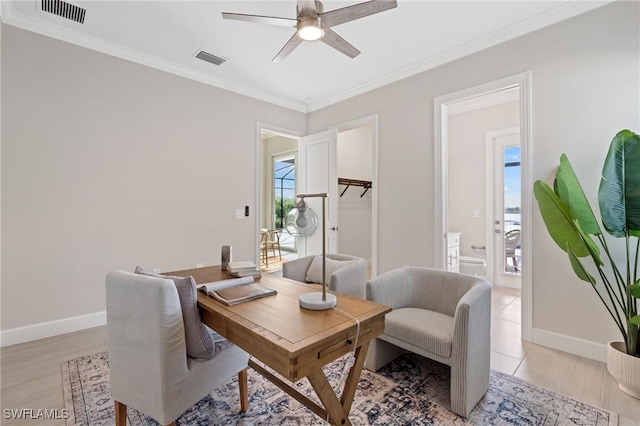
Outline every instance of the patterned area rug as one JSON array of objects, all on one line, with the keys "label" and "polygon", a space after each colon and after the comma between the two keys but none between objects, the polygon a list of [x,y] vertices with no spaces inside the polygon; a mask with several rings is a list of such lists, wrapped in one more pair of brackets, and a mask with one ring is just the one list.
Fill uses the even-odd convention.
[{"label": "patterned area rug", "polygon": [[[512,376],[492,370],[489,391],[472,412],[469,419],[462,418],[449,411],[449,367],[409,353],[395,360],[376,373],[363,370],[350,415],[353,425],[537,425],[544,426],[575,425],[614,426],[618,421],[617,414],[591,406],[530,384]],[[239,392],[236,378],[232,379],[203,399],[181,416],[175,423],[180,426],[239,425],[327,425],[324,421],[253,370],[249,368],[249,412],[239,412]],[[114,409],[109,386],[108,355],[103,352],[62,363],[65,404],[72,414],[66,425],[107,426],[114,425]],[[340,388],[346,361],[341,359],[326,367],[325,371],[334,389]],[[130,408],[127,413],[131,426],[155,426],[159,423]],[[304,379],[294,384],[298,390],[317,399],[308,381]]]}]

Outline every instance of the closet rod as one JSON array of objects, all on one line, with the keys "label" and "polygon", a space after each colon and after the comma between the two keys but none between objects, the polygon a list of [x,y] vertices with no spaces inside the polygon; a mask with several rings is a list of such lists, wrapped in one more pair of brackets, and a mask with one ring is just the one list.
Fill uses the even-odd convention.
[{"label": "closet rod", "polygon": [[370,181],[361,180],[344,178],[338,178],[338,184],[341,185],[346,185],[346,186],[340,195],[341,198],[350,186],[356,186],[365,188],[364,192],[361,194],[360,199],[364,196],[368,190],[372,188],[372,182]]}]

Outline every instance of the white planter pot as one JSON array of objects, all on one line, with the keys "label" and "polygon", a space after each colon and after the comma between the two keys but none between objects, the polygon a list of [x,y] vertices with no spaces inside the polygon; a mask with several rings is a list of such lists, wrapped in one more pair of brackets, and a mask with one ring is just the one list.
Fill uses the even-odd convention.
[{"label": "white planter pot", "polygon": [[607,369],[612,376],[618,381],[619,387],[622,391],[635,398],[640,399],[640,358],[626,354],[624,342],[618,341],[612,341],[607,344]]}]

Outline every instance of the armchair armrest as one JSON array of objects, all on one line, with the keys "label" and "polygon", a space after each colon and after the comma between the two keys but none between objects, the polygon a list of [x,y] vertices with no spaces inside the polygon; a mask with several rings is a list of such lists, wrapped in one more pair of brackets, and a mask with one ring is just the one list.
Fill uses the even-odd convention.
[{"label": "armchair armrest", "polygon": [[342,268],[334,272],[330,277],[329,288],[334,291],[350,295],[361,298],[365,298],[365,283],[367,279],[367,265],[366,261],[358,261],[358,262]]},{"label": "armchair armrest", "polygon": [[296,259],[283,263],[283,277],[286,278],[301,282],[306,282],[306,278],[309,267],[315,256],[313,255],[308,256]]},{"label": "armchair armrest", "polygon": [[491,294],[491,288],[489,283],[480,279],[459,301],[454,318],[454,338],[452,344],[451,366],[458,374],[452,376],[451,388],[452,410],[461,413],[469,413],[475,404],[482,396],[488,387],[490,366]]},{"label": "armchair armrest", "polygon": [[366,299],[372,301],[390,306],[394,309],[412,306],[412,301],[414,289],[414,283],[411,276],[401,269],[397,269],[385,273],[366,282]]}]

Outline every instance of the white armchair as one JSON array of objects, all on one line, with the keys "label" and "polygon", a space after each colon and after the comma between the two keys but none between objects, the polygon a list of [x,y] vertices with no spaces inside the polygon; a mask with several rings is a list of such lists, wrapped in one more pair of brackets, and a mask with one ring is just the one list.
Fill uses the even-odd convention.
[{"label": "white armchair", "polygon": [[[326,254],[326,261],[327,262],[326,271],[328,288],[333,291],[358,297],[364,299],[365,295],[365,283],[367,279],[367,261],[362,258],[354,256],[339,254]],[[321,283],[322,279],[321,259],[322,255],[312,255],[289,261],[283,264],[283,277],[306,283]]]},{"label": "white armchair", "polygon": [[248,409],[247,392],[247,376],[248,354],[236,346],[228,343],[209,360],[188,357],[181,305],[176,287],[171,279],[147,276],[121,271],[113,271],[106,276],[106,294],[110,382],[112,397],[115,403],[116,415],[116,426],[126,426],[126,407],[130,406],[158,421],[161,425],[172,424],[185,411],[234,375],[238,374],[241,411]]},{"label": "white armchair", "polygon": [[469,275],[417,267],[405,267],[388,272],[368,281],[366,285],[366,299],[391,306],[393,310],[385,316],[385,332],[371,343],[365,364],[368,369],[376,371],[398,356],[409,351],[451,366],[451,410],[466,418],[488,389],[490,370],[491,285],[486,281]]}]

